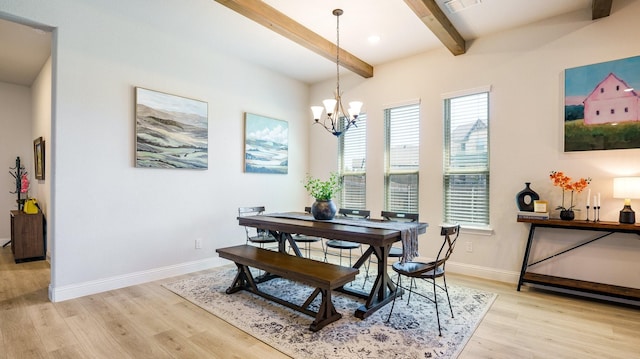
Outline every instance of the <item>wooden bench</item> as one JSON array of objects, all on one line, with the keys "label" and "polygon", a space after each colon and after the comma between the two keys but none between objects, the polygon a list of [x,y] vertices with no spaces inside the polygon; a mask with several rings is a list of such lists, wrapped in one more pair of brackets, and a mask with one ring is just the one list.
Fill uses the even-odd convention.
[{"label": "wooden bench", "polygon": [[[220,257],[233,261],[239,269],[231,286],[225,291],[228,295],[243,289],[280,304],[316,318],[310,325],[310,330],[315,332],[327,325],[341,318],[341,314],[337,312],[332,302],[331,295],[332,290],[340,287],[354,280],[359,271],[358,269],[336,265],[247,245],[241,245],[233,247],[221,248],[216,250]],[[271,274],[309,285],[316,288],[314,291],[301,306],[259,290],[257,281],[250,272],[249,267],[261,269]],[[323,296],[318,312],[310,311],[309,306],[319,293]]]}]

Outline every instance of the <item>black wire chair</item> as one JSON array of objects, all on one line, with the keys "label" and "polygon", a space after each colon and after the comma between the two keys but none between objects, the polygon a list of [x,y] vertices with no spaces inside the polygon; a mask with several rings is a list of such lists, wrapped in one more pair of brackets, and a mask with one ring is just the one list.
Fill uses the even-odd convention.
[{"label": "black wire chair", "polygon": [[[393,270],[398,273],[396,290],[409,290],[409,296],[407,303],[410,301],[412,292],[431,301],[435,304],[439,333],[442,337],[436,288],[438,288],[445,292],[450,310],[452,318],[454,317],[446,282],[445,271],[446,262],[450,257],[454,249],[459,235],[460,225],[455,225],[443,225],[441,229],[441,236],[443,236],[443,242],[434,261],[426,262],[415,262],[415,261],[403,263],[399,261],[392,265]],[[416,279],[421,279],[432,282],[433,286],[433,296],[414,291]],[[410,277],[410,283],[408,287],[402,287],[402,276]],[[396,297],[395,296],[386,322],[390,320],[395,304]],[[443,284],[441,285],[436,282],[436,278],[442,278]]]}]

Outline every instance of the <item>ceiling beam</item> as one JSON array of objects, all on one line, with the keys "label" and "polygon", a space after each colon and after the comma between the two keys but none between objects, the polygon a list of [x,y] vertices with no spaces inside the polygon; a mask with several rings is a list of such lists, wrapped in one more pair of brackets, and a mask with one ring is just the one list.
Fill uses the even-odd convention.
[{"label": "ceiling beam", "polygon": [[454,55],[460,55],[466,53],[466,46],[465,41],[437,4],[435,0],[404,0],[405,2],[421,20]]},{"label": "ceiling beam", "polygon": [[[337,46],[324,38],[265,3],[259,0],[214,0],[217,2],[295,42],[316,53],[330,60],[335,61],[337,50]],[[365,78],[369,78],[373,77],[373,67],[367,63],[341,48],[340,51],[340,64],[345,68]]]},{"label": "ceiling beam", "polygon": [[600,18],[609,16],[611,12],[612,4],[612,0],[592,0],[592,21]]}]

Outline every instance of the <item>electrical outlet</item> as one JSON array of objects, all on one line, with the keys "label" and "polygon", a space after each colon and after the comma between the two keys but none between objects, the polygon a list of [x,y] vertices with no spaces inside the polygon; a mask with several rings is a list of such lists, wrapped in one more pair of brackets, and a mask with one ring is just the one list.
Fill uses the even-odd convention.
[{"label": "electrical outlet", "polygon": [[466,242],[466,252],[470,252],[469,253],[473,252],[473,247],[472,242]]},{"label": "electrical outlet", "polygon": [[202,247],[202,239],[199,238],[195,240],[195,249],[201,249]]}]

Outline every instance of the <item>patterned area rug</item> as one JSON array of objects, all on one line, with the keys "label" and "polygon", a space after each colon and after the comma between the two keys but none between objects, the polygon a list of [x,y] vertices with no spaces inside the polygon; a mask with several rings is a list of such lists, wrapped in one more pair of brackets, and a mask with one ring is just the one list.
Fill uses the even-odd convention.
[{"label": "patterned area rug", "polygon": [[[236,272],[235,267],[226,266],[214,272],[163,285],[168,289],[282,352],[294,358],[456,358],[462,350],[497,296],[496,294],[458,286],[448,286],[455,318],[451,318],[445,295],[440,298],[440,315],[443,336],[439,338],[434,303],[418,296],[413,296],[408,306],[406,293],[403,300],[397,300],[390,322],[386,322],[391,306],[387,305],[363,321],[352,316],[363,300],[337,292],[333,296],[335,307],[344,317],[315,333],[308,330],[313,318],[245,291],[229,295],[224,292],[232,282]],[[294,298],[293,303],[303,303],[314,288],[283,279],[275,279],[259,285],[262,290],[283,298]],[[421,291],[432,287],[422,280]],[[311,308],[315,311],[320,301],[317,297]],[[361,274],[353,285],[362,286]]]}]

